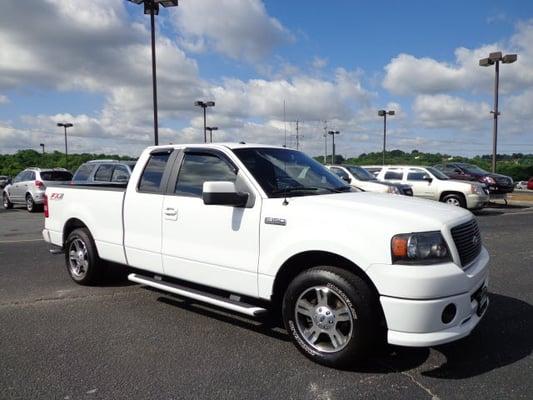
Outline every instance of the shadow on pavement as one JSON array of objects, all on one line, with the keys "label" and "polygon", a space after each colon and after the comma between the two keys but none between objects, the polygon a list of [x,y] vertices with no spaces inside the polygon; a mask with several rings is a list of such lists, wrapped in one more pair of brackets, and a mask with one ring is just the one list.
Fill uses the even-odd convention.
[{"label": "shadow on pavement", "polygon": [[[513,363],[531,355],[533,346],[533,306],[521,300],[498,294],[490,294],[490,306],[485,317],[471,335],[466,338],[450,344],[434,347],[434,350],[439,352],[447,359],[443,364],[433,369],[420,372],[424,376],[443,379],[462,379],[476,376]],[[157,301],[189,311],[284,341],[291,340],[276,318],[269,318],[259,320],[236,315],[211,306],[206,306],[173,295],[169,297],[159,297]],[[375,355],[362,364],[355,365],[347,370],[362,373],[395,373],[419,368],[427,361],[430,354],[430,348],[412,348],[384,345],[375,351]]]}]

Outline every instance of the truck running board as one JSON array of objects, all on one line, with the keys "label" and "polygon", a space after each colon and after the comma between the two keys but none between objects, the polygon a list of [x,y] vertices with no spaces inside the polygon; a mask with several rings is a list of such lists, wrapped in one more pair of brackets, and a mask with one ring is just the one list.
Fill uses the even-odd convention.
[{"label": "truck running board", "polygon": [[128,280],[164,291],[172,293],[230,310],[251,316],[258,316],[266,312],[266,309],[230,299],[183,286],[159,280],[133,273],[128,275]]}]

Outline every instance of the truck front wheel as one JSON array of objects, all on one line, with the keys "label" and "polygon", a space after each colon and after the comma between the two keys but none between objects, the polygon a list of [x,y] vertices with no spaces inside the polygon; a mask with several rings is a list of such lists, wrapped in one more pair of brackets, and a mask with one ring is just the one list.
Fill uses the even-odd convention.
[{"label": "truck front wheel", "polygon": [[312,268],[301,273],[290,283],[284,296],[282,310],[285,327],[298,349],[306,356],[316,362],[333,367],[345,367],[363,359],[371,348],[375,338],[379,336],[379,310],[376,296],[364,280],[352,273],[337,267],[322,266]]},{"label": "truck front wheel", "polygon": [[77,283],[83,285],[94,285],[100,280],[103,270],[103,262],[99,257],[92,237],[88,229],[84,228],[79,228],[72,231],[69,235],[65,244],[65,256],[66,266],[70,276]]}]

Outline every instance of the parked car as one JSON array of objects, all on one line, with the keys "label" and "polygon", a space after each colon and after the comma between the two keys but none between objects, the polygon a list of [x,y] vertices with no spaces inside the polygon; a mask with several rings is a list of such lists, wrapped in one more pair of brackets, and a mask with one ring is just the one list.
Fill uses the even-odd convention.
[{"label": "parked car", "polygon": [[393,183],[380,181],[372,174],[360,166],[350,165],[327,165],[326,167],[329,169],[343,180],[351,185],[366,191],[384,193],[401,194],[410,196],[414,195],[410,186],[398,183]]},{"label": "parked car", "polygon": [[4,175],[0,175],[0,189],[5,187],[6,186],[10,183],[11,179],[9,176]]},{"label": "parked car", "polygon": [[483,245],[475,217],[466,210],[417,198],[356,191],[316,161],[299,151],[281,147],[245,144],[211,144],[149,147],[142,153],[126,188],[96,185],[48,187],[46,195],[44,238],[56,253],[63,252],[67,271],[77,284],[93,284],[103,278],[105,269],[121,264],[136,268],[128,277],[131,281],[251,316],[280,312],[288,334],[301,352],[314,361],[339,368],[361,359],[381,337],[392,344],[407,346],[432,346],[457,340],[468,335],[484,316],[489,300],[487,294],[489,254]]},{"label": "parked car", "polygon": [[528,181],[520,181],[515,183],[515,189],[520,190],[526,190],[528,185]]},{"label": "parked car", "polygon": [[475,181],[486,184],[492,197],[498,198],[505,194],[513,192],[514,188],[513,178],[507,176],[488,172],[477,166],[472,164],[462,163],[446,163],[433,166],[452,179],[458,180]]},{"label": "parked car", "polygon": [[136,161],[101,160],[92,160],[81,165],[74,174],[72,181],[73,184],[126,184],[128,181],[135,165]]},{"label": "parked car", "polygon": [[34,212],[42,208],[44,201],[44,195],[46,188],[49,184],[66,184],[70,182],[72,178],[72,174],[65,169],[61,168],[50,169],[28,168],[21,172],[14,178],[12,183],[7,185],[3,191],[3,205],[5,209],[10,209],[15,204],[24,204],[29,212]]},{"label": "parked car", "polygon": [[528,181],[527,185],[527,189],[529,190],[533,190],[533,177],[531,177]]},{"label": "parked car", "polygon": [[476,182],[466,182],[449,179],[446,175],[436,169],[431,167],[411,166],[364,166],[365,169],[374,170],[377,174],[378,180],[407,184],[411,185],[414,196],[440,201],[448,204],[473,210],[483,208],[489,200],[489,193],[484,184]]}]

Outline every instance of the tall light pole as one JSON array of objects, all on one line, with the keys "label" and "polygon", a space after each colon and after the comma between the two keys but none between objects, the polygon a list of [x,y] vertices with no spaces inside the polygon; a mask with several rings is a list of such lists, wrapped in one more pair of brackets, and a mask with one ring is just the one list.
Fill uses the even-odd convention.
[{"label": "tall light pole", "polygon": [[157,90],[156,63],[155,34],[155,15],[158,15],[159,11],[159,4],[166,8],[169,7],[178,6],[178,0],[127,0],[136,4],[144,3],[144,14],[150,15],[151,27],[151,39],[152,61],[152,75],[153,97],[154,130],[154,144],[158,146],[158,113]]},{"label": "tall light pole", "polygon": [[335,135],[337,135],[341,133],[337,130],[338,131],[334,131],[330,130],[327,134],[332,136],[332,163],[330,164],[334,165],[335,163]]},{"label": "tall light pole", "polygon": [[498,110],[499,81],[499,66],[500,62],[505,64],[514,62],[518,59],[516,54],[508,54],[503,57],[501,52],[494,52],[490,53],[488,58],[484,58],[479,60],[479,65],[486,67],[495,65],[494,97],[494,110],[490,112],[493,114],[493,144],[492,167],[492,172],[495,173],[496,171],[497,143],[497,132],[499,111]]},{"label": "tall light pole", "polygon": [[65,168],[69,169],[68,168],[68,154],[67,135],[67,128],[69,128],[73,126],[73,124],[71,123],[57,123],[58,128],[59,127],[63,127],[64,128],[64,132],[65,152]]},{"label": "tall light pole", "polygon": [[207,128],[205,129],[209,131],[210,143],[214,142],[213,141],[212,133],[213,131],[217,131],[218,129],[218,127],[205,127]]},{"label": "tall light pole", "polygon": [[384,128],[383,133],[384,131],[383,138],[383,165],[385,165],[386,141],[386,127],[387,127],[386,123],[387,119],[387,115],[391,116],[395,115],[395,111],[391,110],[389,111],[383,110],[379,110],[378,112],[378,116],[380,116],[384,117]]},{"label": "tall light pole", "polygon": [[44,156],[45,152],[45,144],[41,143],[40,146],[42,149],[42,153]]},{"label": "tall light pole", "polygon": [[206,115],[206,111],[207,107],[214,107],[216,102],[212,101],[205,101],[207,102],[201,101],[195,101],[194,105],[203,108],[203,116],[204,122],[203,120],[204,128],[204,143],[207,143]]}]

